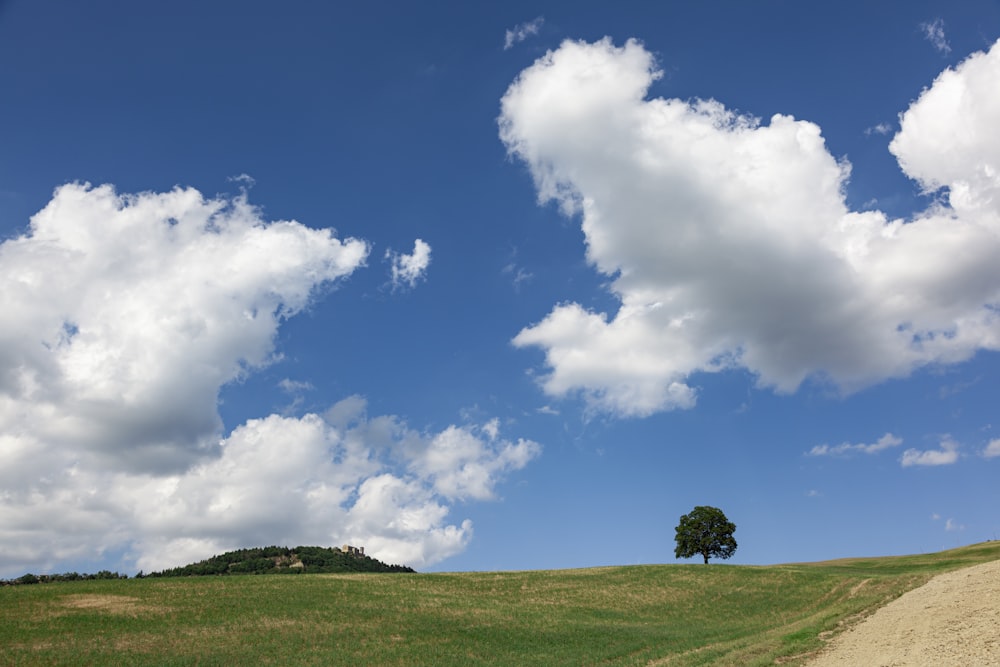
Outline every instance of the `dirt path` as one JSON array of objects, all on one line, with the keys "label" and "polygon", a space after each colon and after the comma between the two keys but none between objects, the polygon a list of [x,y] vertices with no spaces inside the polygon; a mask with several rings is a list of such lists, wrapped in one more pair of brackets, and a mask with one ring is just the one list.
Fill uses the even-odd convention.
[{"label": "dirt path", "polygon": [[945,667],[979,667],[1000,666],[1000,560],[937,576],[925,585],[905,594],[832,641],[828,648],[815,659],[807,663],[807,667],[899,667],[922,666]]}]

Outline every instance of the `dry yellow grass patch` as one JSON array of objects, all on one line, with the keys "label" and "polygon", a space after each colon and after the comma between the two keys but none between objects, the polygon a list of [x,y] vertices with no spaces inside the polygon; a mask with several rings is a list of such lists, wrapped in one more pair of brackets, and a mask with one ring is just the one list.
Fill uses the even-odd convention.
[{"label": "dry yellow grass patch", "polygon": [[101,612],[116,615],[125,615],[134,617],[143,614],[166,613],[167,609],[143,603],[141,599],[129,596],[117,595],[77,594],[62,597],[59,601],[59,606],[65,610],[84,610]]}]

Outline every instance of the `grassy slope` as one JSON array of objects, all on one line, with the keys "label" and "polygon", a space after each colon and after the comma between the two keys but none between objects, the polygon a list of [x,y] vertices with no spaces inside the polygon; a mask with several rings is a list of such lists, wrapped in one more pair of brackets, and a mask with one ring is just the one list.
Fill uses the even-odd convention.
[{"label": "grassy slope", "polygon": [[191,665],[256,664],[335,665],[731,665],[798,664],[821,645],[819,634],[832,632],[943,571],[1000,558],[1000,541],[935,554],[761,567],[685,565],[640,566],[512,573],[303,575],[295,577],[237,577],[81,582],[0,588],[0,665]]}]

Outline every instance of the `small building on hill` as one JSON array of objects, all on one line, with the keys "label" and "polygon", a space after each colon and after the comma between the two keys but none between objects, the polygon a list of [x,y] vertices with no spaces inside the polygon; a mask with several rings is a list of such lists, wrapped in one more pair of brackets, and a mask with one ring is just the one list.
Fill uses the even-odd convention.
[{"label": "small building on hill", "polygon": [[359,557],[364,557],[364,547],[357,547],[345,544],[342,549],[343,552],[349,555]]}]

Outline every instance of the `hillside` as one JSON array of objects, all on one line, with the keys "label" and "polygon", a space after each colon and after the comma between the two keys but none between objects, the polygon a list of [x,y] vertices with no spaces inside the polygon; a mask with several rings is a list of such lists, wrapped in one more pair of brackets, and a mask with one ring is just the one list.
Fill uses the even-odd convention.
[{"label": "hillside", "polygon": [[[433,665],[443,667],[514,665],[549,667],[585,665],[699,667],[797,667],[808,663],[832,638],[942,573],[955,572],[963,582],[976,571],[966,567],[1000,561],[1000,542],[993,541],[937,553],[769,566],[669,564],[544,571],[441,573],[401,576],[359,573],[310,576],[217,576],[71,581],[59,586],[0,586],[0,665],[74,666],[82,664],[149,665],[297,664],[310,665]],[[286,556],[281,548],[277,554],[263,557],[264,550],[244,550],[244,562]],[[901,625],[890,634],[920,639]],[[967,610],[979,615],[996,612],[993,594],[985,611]],[[308,549],[289,549],[302,563]]]},{"label": "hillside", "polygon": [[211,576],[241,574],[280,574],[361,572],[376,573],[414,573],[414,569],[400,565],[389,565],[365,555],[362,550],[346,546],[344,550],[334,547],[300,546],[293,548],[271,546],[232,551],[184,566],[147,574],[139,573],[136,577],[168,577]]}]

